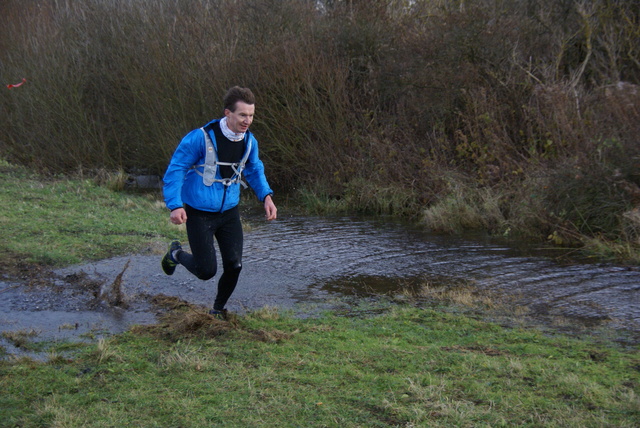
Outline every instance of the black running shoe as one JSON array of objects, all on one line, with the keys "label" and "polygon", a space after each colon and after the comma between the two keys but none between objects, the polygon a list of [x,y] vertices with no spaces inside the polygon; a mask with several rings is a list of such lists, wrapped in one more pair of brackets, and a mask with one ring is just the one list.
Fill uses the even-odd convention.
[{"label": "black running shoe", "polygon": [[211,309],[209,312],[210,316],[211,315],[216,319],[220,320],[225,321],[228,319],[228,313],[226,309],[219,310]]},{"label": "black running shoe", "polygon": [[173,258],[173,253],[177,250],[183,250],[179,241],[173,241],[169,246],[167,253],[164,256],[161,261],[161,265],[163,270],[165,274],[169,275],[173,274],[177,265],[179,264],[178,261]]}]

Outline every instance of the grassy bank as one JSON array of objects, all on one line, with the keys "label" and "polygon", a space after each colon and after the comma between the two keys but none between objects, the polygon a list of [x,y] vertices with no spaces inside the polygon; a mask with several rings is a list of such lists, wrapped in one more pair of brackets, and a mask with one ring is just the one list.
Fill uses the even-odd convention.
[{"label": "grassy bank", "polygon": [[226,322],[216,321],[202,311],[185,305],[157,326],[140,328],[69,354],[52,350],[46,364],[25,360],[0,362],[0,427],[202,426],[259,427],[431,427],[472,426],[635,427],[640,422],[639,377],[640,359],[636,351],[559,336],[551,337],[527,329],[506,329],[493,324],[435,310],[413,308],[409,306],[380,307],[372,317],[371,306],[346,318],[330,314],[314,319],[295,319],[268,308]]},{"label": "grassy bank", "polygon": [[[2,250],[3,263],[0,272],[4,273],[27,268],[29,264],[59,266],[100,259],[116,255],[142,251],[183,233],[177,228],[169,224],[167,211],[158,193],[146,195],[109,190],[108,185],[99,185],[96,179],[73,179],[49,176],[38,176],[25,168],[12,165],[0,160],[0,178],[3,188],[0,198],[0,222],[3,232],[4,244]],[[119,186],[117,178],[109,180],[115,185]]]}]

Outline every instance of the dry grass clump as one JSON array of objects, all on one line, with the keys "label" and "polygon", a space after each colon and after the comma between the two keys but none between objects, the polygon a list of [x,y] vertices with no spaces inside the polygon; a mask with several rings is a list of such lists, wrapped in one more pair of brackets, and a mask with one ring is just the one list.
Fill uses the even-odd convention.
[{"label": "dry grass clump", "polygon": [[114,361],[120,362],[122,361],[122,357],[118,352],[113,345],[111,340],[102,338],[99,338],[94,353],[95,357],[98,362]]},{"label": "dry grass clump", "polygon": [[183,346],[176,346],[175,348],[161,354],[159,358],[158,365],[163,368],[177,370],[189,370],[202,371],[211,366],[210,356],[207,354],[203,354],[200,349],[185,345]]},{"label": "dry grass clump", "polygon": [[475,307],[480,306],[495,309],[503,304],[490,293],[479,289],[468,283],[464,283],[449,285],[439,285],[429,282],[425,282],[416,293],[416,297],[426,299],[443,301],[449,303],[471,307]]},{"label": "dry grass clump", "polygon": [[450,305],[457,305],[472,308],[482,308],[486,310],[503,312],[507,311],[517,315],[522,315],[528,312],[528,308],[514,305],[514,303],[517,297],[494,291],[479,288],[471,281],[462,279],[450,278],[426,278],[415,285],[404,287],[399,295],[406,300],[416,302],[416,301],[441,302]]},{"label": "dry grass clump", "polygon": [[293,337],[297,332],[292,332],[290,333],[281,331],[277,329],[265,330],[267,329],[260,329],[253,332],[253,337],[257,340],[264,342],[271,343],[279,343],[287,340]]},{"label": "dry grass clump", "polygon": [[40,333],[39,331],[32,329],[27,330],[9,331],[0,332],[0,336],[9,342],[17,348],[27,348],[31,342],[31,340],[39,335]]},{"label": "dry grass clump", "polygon": [[182,340],[190,338],[207,338],[211,339],[226,335],[232,331],[238,331],[247,334],[255,339],[263,342],[278,343],[290,339],[296,332],[287,333],[277,329],[261,329],[255,330],[244,327],[237,316],[233,314],[228,314],[228,320],[220,320],[200,309],[190,308],[168,313],[160,317],[160,321],[157,325],[145,326],[134,326],[132,332],[140,334],[148,334],[172,341]]},{"label": "dry grass clump", "polygon": [[[151,298],[153,304],[167,312],[160,316],[160,320],[156,325],[134,326],[131,331],[140,334],[148,334],[172,341],[182,340],[188,338],[215,338],[226,335],[231,331],[239,331],[247,334],[259,341],[277,343],[291,338],[295,333],[288,333],[275,329],[260,329],[256,330],[245,327],[238,316],[232,313],[227,313],[227,320],[220,320],[209,314],[206,308],[189,303],[179,298],[160,294]],[[277,320],[281,317],[277,308],[267,306],[247,314],[250,318],[264,320]]]},{"label": "dry grass clump", "polygon": [[191,308],[186,311],[182,310],[175,312],[170,312],[161,316],[159,321],[156,325],[136,326],[132,328],[133,333],[144,334],[149,334],[164,339],[172,341],[182,340],[188,338],[215,338],[224,335],[233,329],[237,328],[237,323],[232,319],[229,321],[218,320],[204,311]]},{"label": "dry grass clump", "polygon": [[169,296],[161,294],[150,297],[150,302],[164,312],[159,318],[159,322],[155,325],[135,326],[131,330],[136,333],[145,333],[173,341],[191,337],[212,338],[223,335],[230,330],[237,327],[235,317],[231,313],[228,321],[219,320],[209,314],[207,309],[199,305],[195,305],[174,296]]}]

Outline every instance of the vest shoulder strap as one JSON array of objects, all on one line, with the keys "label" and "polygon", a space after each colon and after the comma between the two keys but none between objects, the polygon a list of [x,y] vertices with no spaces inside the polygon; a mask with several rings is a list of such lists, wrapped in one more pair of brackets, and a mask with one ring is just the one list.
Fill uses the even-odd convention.
[{"label": "vest shoulder strap", "polygon": [[[203,177],[203,185],[210,186],[215,182],[220,182],[227,186],[237,183],[241,183],[244,188],[248,188],[246,184],[241,178],[241,175],[244,169],[252,147],[251,133],[247,132],[244,139],[245,149],[244,154],[239,163],[222,162],[218,161],[216,149],[212,140],[208,132],[203,127],[199,129],[203,132],[205,144],[205,163],[201,165],[194,165],[194,170]],[[226,166],[230,166],[234,172],[232,177],[228,178],[216,178],[217,170],[218,165]],[[202,172],[197,169],[201,167],[204,168]]]}]

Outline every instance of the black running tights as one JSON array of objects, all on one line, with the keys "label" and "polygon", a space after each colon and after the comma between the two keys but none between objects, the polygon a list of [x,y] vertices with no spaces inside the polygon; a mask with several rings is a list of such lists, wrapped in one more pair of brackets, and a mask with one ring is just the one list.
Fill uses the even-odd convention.
[{"label": "black running tights", "polygon": [[242,266],[243,234],[238,207],[233,208],[221,213],[214,213],[198,210],[187,205],[185,208],[187,215],[186,225],[188,238],[191,250],[191,254],[184,251],[178,253],[177,258],[180,264],[201,280],[208,280],[214,277],[217,271],[217,262],[214,244],[214,237],[218,244],[222,261],[223,271],[218,283],[218,289],[213,308],[217,310],[222,310],[235,289]]}]

